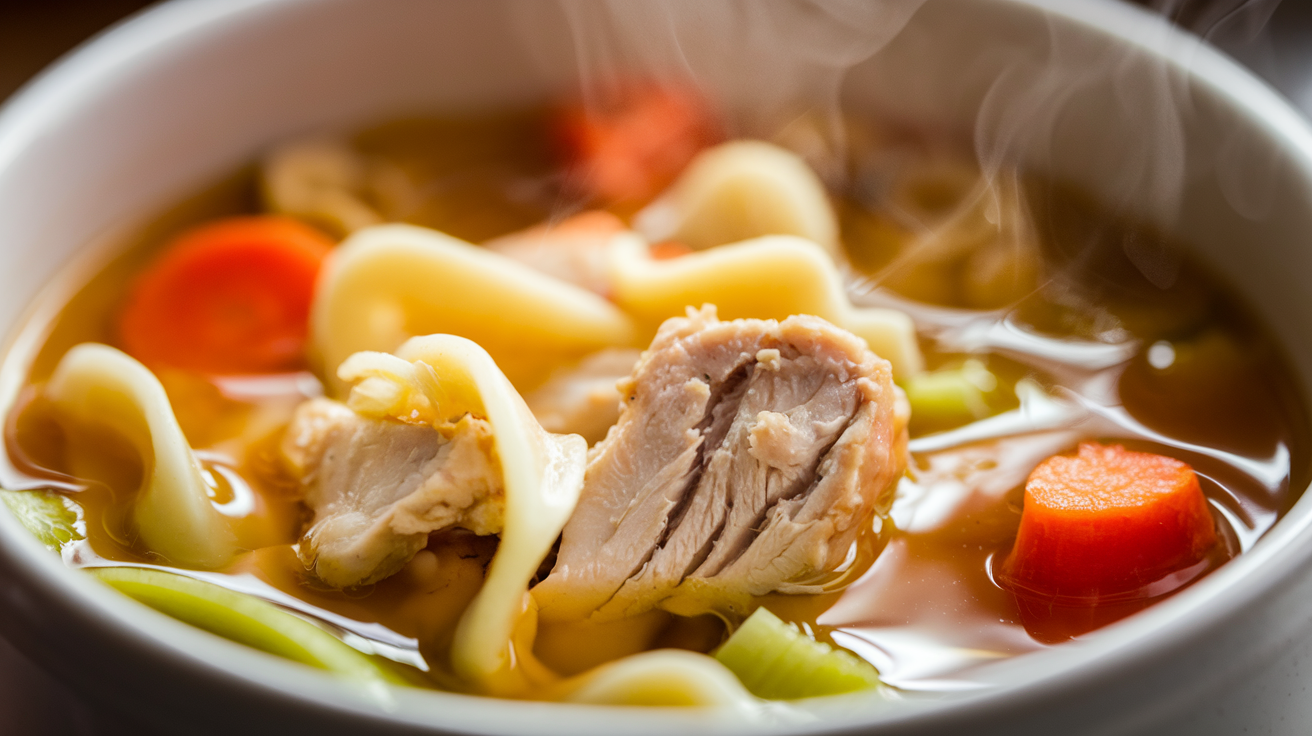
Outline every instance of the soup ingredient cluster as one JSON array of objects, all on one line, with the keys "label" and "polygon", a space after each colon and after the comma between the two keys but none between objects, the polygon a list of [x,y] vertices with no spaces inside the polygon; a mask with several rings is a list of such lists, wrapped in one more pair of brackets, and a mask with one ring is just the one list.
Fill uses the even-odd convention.
[{"label": "soup ingredient cluster", "polygon": [[854,336],[814,317],[721,322],[712,307],[666,322],[631,376],[619,385],[625,402],[618,424],[592,452],[579,505],[565,527],[555,568],[533,591],[545,619],[620,618],[660,606],[684,615],[712,611],[746,614],[750,597],[772,592],[801,593],[822,591],[825,576],[838,568],[903,469],[906,435],[906,403],[892,383],[890,367]]}]

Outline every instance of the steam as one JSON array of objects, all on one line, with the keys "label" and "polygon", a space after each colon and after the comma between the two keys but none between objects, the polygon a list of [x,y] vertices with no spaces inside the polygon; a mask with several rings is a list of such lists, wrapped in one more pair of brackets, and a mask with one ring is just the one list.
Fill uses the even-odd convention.
[{"label": "steam", "polygon": [[[801,151],[827,179],[835,173],[835,162],[845,154],[845,132],[841,122],[839,95],[847,70],[872,56],[898,35],[925,0],[801,0],[797,2],[760,2],[751,0],[560,0],[559,4],[570,26],[584,104],[604,105],[622,84],[639,79],[695,88],[730,112],[730,133],[739,136],[772,139],[803,117],[815,122],[819,140],[813,151]],[[528,13],[543,13],[551,4],[525,3]]]},{"label": "steam", "polygon": [[[1239,60],[1268,79],[1281,83],[1275,50],[1269,30],[1273,16],[1280,4],[1280,0],[1153,0],[1152,9]],[[1278,154],[1268,146],[1255,146],[1252,141],[1237,135],[1230,135],[1218,150],[1215,163],[1219,185],[1228,204],[1247,219],[1261,221],[1270,215],[1275,194],[1272,171],[1277,164]]]},{"label": "steam", "polygon": [[[1154,0],[1149,4],[1154,10],[1174,23],[1187,29],[1213,44],[1232,52],[1250,47],[1266,40],[1265,32],[1273,15],[1280,4],[1280,0]],[[1260,43],[1266,50],[1270,50],[1269,44]]]},{"label": "steam", "polygon": [[[1281,0],[1153,0],[1150,6],[1166,18],[1241,61],[1247,66],[1270,80],[1278,77],[1278,68],[1270,33],[1272,17],[1280,5]],[[1231,134],[1217,152],[1215,163],[1218,183],[1227,202],[1244,218],[1261,221],[1270,215],[1275,193],[1273,172],[1278,153],[1266,146],[1255,146],[1251,140]]]},{"label": "steam", "polygon": [[[975,124],[974,143],[985,179],[992,181],[1021,162],[1040,170],[1060,172],[1072,168],[1098,171],[1103,205],[1114,213],[1132,213],[1169,229],[1178,221],[1187,172],[1184,121],[1189,114],[1189,92],[1184,71],[1148,57],[1140,49],[1112,45],[1095,52],[1065,34],[1050,32],[1047,58],[1015,62],[998,77],[984,99]],[[1126,255],[1149,281],[1160,288],[1169,288],[1177,278],[1183,254],[1160,240],[1134,239],[1125,242]],[[1136,40],[1145,46],[1159,48],[1178,39],[1165,24],[1145,24]],[[1107,137],[1128,128],[1142,133],[1133,137]],[[1123,117],[1125,125],[1108,125],[1107,116]]]},{"label": "steam", "polygon": [[839,89],[845,71],[874,54],[900,32],[924,0],[809,0],[787,3],[762,3],[751,0],[728,0],[708,3],[701,0],[561,0],[563,8],[572,27],[585,101],[616,81],[616,71],[627,76],[660,79],[679,73],[682,81],[697,84],[745,115],[739,122],[754,132],[797,111],[798,102],[832,112],[837,110]]},{"label": "steam", "polygon": [[[1186,69],[1156,58],[1148,50],[1183,44],[1184,59],[1202,40],[1176,33],[1167,22],[1145,22],[1130,30],[1132,43],[1105,43],[1062,22],[1048,22],[1047,47],[1036,54],[1032,36],[997,58],[981,58],[962,67],[962,76],[991,74],[969,130],[981,177],[978,189],[962,199],[961,212],[918,226],[931,231],[962,220],[967,209],[980,211],[1012,251],[1023,252],[1030,214],[1016,191],[1020,171],[1038,170],[1062,178],[1101,182],[1095,194],[1109,212],[1146,219],[1168,232],[1178,225],[1190,176],[1217,175],[1223,196],[1240,214],[1256,220],[1267,215],[1271,196],[1263,158],[1274,155],[1237,136],[1212,152],[1191,151],[1185,125],[1194,113]],[[586,105],[604,106],[624,84],[637,79],[696,89],[728,109],[731,135],[782,141],[802,154],[831,186],[845,186],[849,143],[842,96],[845,80],[900,35],[925,0],[804,0],[768,3],[745,0],[560,0],[556,3],[517,3],[516,18],[536,38],[547,15],[568,26],[580,92]],[[1153,0],[1154,10],[1215,42],[1257,44],[1279,0]],[[1125,255],[1156,287],[1169,288],[1178,276],[1184,255],[1162,238],[1126,238]],[[936,3],[932,9],[940,26],[950,25],[951,3]],[[928,251],[942,252],[943,238],[926,237]],[[898,262],[915,262],[917,256],[903,253]]]},{"label": "steam", "polygon": [[[1270,213],[1276,151],[1235,130],[1214,150],[1191,149],[1185,127],[1196,117],[1187,61],[1208,41],[1254,53],[1270,49],[1264,30],[1280,0],[1156,0],[1152,9],[1198,36],[1178,34],[1168,23],[1144,22],[1129,30],[1131,44],[1092,45],[1078,35],[1050,23],[1046,55],[1020,55],[1000,71],[982,102],[974,126],[974,146],[985,182],[995,191],[999,182],[1012,180],[1018,166],[1058,174],[1078,173],[1101,183],[1097,195],[1108,212],[1149,221],[1168,233],[1181,223],[1184,194],[1194,178],[1213,175],[1227,203],[1246,219],[1261,220]],[[1121,245],[1127,257],[1148,281],[1162,290],[1176,282],[1184,256],[1176,241],[1156,238],[1127,238]],[[1186,61],[1181,67],[1150,54],[1145,49],[1167,50]]]}]

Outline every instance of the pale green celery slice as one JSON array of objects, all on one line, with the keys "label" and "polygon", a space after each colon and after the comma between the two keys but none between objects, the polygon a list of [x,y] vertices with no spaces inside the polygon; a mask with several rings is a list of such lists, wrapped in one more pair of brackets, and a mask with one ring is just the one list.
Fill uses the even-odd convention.
[{"label": "pale green celery slice", "polygon": [[991,411],[987,398],[998,386],[997,378],[978,360],[970,359],[958,368],[919,374],[908,379],[904,387],[915,419],[937,423],[950,423],[965,422],[983,418],[989,415]]},{"label": "pale green celery slice", "polygon": [[325,631],[262,600],[196,579],[152,569],[114,567],[90,570],[93,574],[112,587],[146,605],[179,620],[233,641],[288,659],[353,678],[397,684],[407,684],[404,678],[389,667],[352,648]]},{"label": "pale green celery slice", "polygon": [[764,608],[758,608],[720,648],[713,656],[738,676],[748,690],[758,697],[769,699],[796,699],[837,694],[875,688],[880,684],[878,673],[874,667],[851,654],[812,639],[795,626],[782,621]]},{"label": "pale green celery slice", "polygon": [[85,538],[81,528],[81,517],[73,502],[61,495],[50,491],[11,491],[0,489],[0,497],[22,525],[47,547],[57,552],[64,544]]}]

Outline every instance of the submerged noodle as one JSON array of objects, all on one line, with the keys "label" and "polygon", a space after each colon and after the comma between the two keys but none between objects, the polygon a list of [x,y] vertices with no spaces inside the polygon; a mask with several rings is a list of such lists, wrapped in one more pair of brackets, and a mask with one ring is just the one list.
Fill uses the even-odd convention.
[{"label": "submerged noodle", "polygon": [[183,434],[161,383],[149,369],[123,352],[104,345],[82,344],[69,351],[59,364],[46,388],[46,395],[66,419],[81,423],[102,425],[124,437],[141,455],[146,476],[134,504],[134,516],[139,534],[151,550],[173,563],[186,567],[216,568],[228,562],[236,551],[235,537],[218,511],[211,504],[200,465]]}]

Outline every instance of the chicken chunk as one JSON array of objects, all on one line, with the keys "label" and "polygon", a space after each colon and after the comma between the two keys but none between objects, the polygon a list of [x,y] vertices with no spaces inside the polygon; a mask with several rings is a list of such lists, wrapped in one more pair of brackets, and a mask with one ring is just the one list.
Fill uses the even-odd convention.
[{"label": "chicken chunk", "polygon": [[302,560],[324,583],[341,588],[369,584],[395,573],[426,545],[430,532],[458,526],[480,535],[500,533],[502,526],[504,497],[500,467],[495,455],[491,430],[486,421],[468,416],[438,427],[363,417],[345,405],[328,399],[315,399],[300,405],[283,439],[282,452],[288,465],[301,479],[313,519],[297,550]]},{"label": "chicken chunk", "polygon": [[783,321],[741,320],[722,322],[711,307],[666,322],[630,377],[619,384],[625,402],[618,423],[592,452],[579,505],[565,528],[554,570],[533,590],[545,619],[615,619],[659,607],[683,614],[742,611],[753,595],[816,592],[846,560],[853,544],[874,513],[886,511],[894,485],[904,468],[907,410],[904,398],[892,384],[889,364],[871,353],[860,339],[816,317],[794,316]]}]

